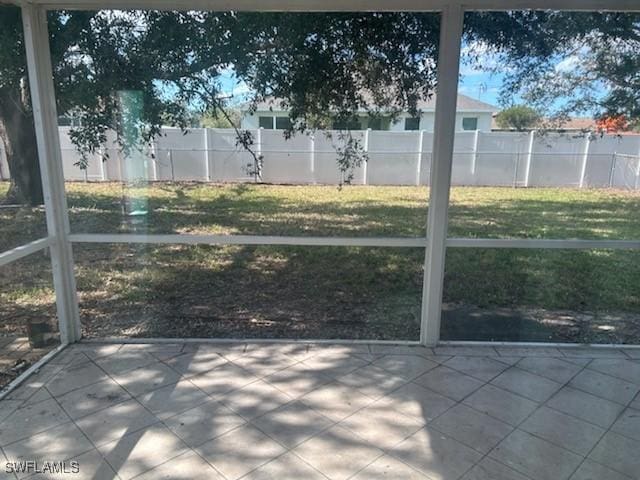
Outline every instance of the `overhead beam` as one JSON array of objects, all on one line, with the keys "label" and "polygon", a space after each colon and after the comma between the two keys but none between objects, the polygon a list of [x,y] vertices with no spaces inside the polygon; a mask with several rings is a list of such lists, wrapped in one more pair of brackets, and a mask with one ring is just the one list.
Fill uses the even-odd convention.
[{"label": "overhead beam", "polygon": [[543,10],[604,11],[640,11],[640,2],[636,0],[452,0],[328,0],[183,0],[179,2],[172,0],[36,0],[0,0],[0,3],[9,1],[21,5],[35,4],[48,9],[74,9],[81,10],[114,9],[128,10],[137,9],[170,10],[263,11],[296,11],[300,12],[341,11],[440,11],[447,7],[460,8],[466,11],[477,10],[515,10],[530,9]]}]

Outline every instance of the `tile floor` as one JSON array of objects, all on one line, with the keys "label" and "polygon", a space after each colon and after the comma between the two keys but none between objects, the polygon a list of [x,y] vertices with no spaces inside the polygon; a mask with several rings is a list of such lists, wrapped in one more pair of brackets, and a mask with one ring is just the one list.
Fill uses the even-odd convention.
[{"label": "tile floor", "polygon": [[67,348],[0,403],[0,458],[4,455],[0,478],[26,478],[29,474],[5,474],[5,460],[16,461],[78,461],[80,473],[48,477],[37,473],[34,478],[113,479],[320,479],[607,480],[640,479],[640,351],[629,349],[478,347],[441,347],[435,348],[371,345],[285,344],[136,344],[114,345],[83,343]]}]

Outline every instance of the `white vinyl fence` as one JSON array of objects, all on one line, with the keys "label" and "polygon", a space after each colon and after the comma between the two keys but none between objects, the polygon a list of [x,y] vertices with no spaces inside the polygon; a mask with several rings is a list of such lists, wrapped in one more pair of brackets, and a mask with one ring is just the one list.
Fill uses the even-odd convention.
[{"label": "white vinyl fence", "polygon": [[[486,132],[456,132],[452,181],[453,185],[548,187],[610,187],[636,190],[640,188],[640,135],[607,135],[591,139],[581,134]],[[159,181],[248,182],[256,181],[248,167],[253,161],[252,156],[236,144],[235,130],[229,129],[193,129],[185,134],[180,129],[166,128],[146,154],[124,158],[111,138],[103,150],[109,157],[103,162],[100,155],[91,156],[87,170],[82,170],[76,164],[80,157],[68,137],[69,127],[60,127],[60,132],[65,178],[69,180],[110,181],[152,180]],[[318,132],[314,135],[297,135],[287,141],[278,130],[253,130],[254,150],[264,158],[260,182],[280,184],[337,184],[341,179],[336,160],[336,149],[339,145],[338,132]],[[352,183],[374,185],[425,185],[429,183],[433,133],[424,131],[398,132],[369,130],[353,132],[368,152],[369,161],[356,169]],[[8,168],[0,146],[0,179],[8,179]]]}]

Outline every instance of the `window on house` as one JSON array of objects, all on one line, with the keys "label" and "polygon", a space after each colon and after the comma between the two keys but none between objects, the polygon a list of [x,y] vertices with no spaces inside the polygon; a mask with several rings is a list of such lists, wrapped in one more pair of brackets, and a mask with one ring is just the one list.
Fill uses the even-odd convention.
[{"label": "window on house", "polygon": [[412,131],[419,130],[420,128],[420,118],[418,117],[411,117],[409,118],[405,118],[404,129],[406,131]]},{"label": "window on house", "polygon": [[380,117],[370,117],[368,120],[368,128],[372,130],[389,130],[390,121],[388,118]]},{"label": "window on house", "polygon": [[349,120],[337,120],[333,122],[332,127],[335,130],[361,130],[361,125],[358,119],[354,118]]},{"label": "window on house", "polygon": [[265,129],[273,129],[273,117],[271,116],[260,116],[259,119],[259,127]]},{"label": "window on house", "polygon": [[478,122],[478,118],[476,117],[463,117],[462,122],[462,129],[465,130],[477,130]]},{"label": "window on house", "polygon": [[281,130],[285,130],[290,128],[291,124],[289,117],[275,117],[276,121],[276,129]]}]

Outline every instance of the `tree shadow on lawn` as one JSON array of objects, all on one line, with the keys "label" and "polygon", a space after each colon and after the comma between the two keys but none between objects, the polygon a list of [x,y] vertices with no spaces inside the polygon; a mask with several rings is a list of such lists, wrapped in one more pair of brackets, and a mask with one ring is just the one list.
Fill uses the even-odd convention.
[{"label": "tree shadow on lawn", "polygon": [[[421,249],[354,249],[339,247],[321,247],[95,246],[75,245],[84,320],[88,334],[139,336],[278,336],[308,338],[416,338],[424,254]],[[517,326],[505,330],[522,338],[544,319],[534,319],[530,329],[521,323],[517,310],[572,311],[577,315],[621,312],[626,326],[640,310],[640,301],[634,286],[640,284],[640,258],[637,251],[613,251],[469,249],[448,250],[444,299],[447,304],[483,309],[513,309],[517,314],[496,316]],[[224,194],[212,199],[201,199],[202,186],[181,189],[178,195],[174,188],[157,188],[172,198],[151,196],[148,222],[133,226],[145,233],[177,233],[188,232],[329,235],[421,235],[427,208],[415,203],[387,205],[371,198],[301,203],[288,197],[277,198],[251,186],[225,187]],[[514,199],[470,206],[453,203],[451,209],[451,234],[493,237],[517,236],[552,238],[577,236],[584,238],[639,238],[632,215],[640,204],[640,198],[632,196],[624,200],[565,202],[552,200]],[[122,204],[110,193],[70,192],[72,224],[86,232],[122,232],[132,225],[122,224]],[[482,315],[497,328],[479,327],[474,330],[497,332],[500,322]],[[548,327],[566,337],[563,325]]]},{"label": "tree shadow on lawn", "polygon": [[73,233],[215,233],[251,234],[258,235],[309,235],[324,236],[339,235],[424,236],[426,230],[427,198],[423,205],[411,206],[384,203],[376,199],[340,200],[341,192],[336,189],[334,201],[314,201],[313,197],[276,197],[264,186],[252,189],[246,186],[211,186],[216,190],[216,197],[203,199],[193,189],[170,189],[168,197],[152,194],[144,199],[147,214],[136,219],[125,216],[123,204],[133,197],[127,197],[125,191],[120,199],[115,199],[110,195],[73,191],[69,193],[70,217]]},{"label": "tree shadow on lawn", "polygon": [[12,206],[4,206],[0,205],[0,253],[20,246],[47,236],[47,231],[44,207]]},{"label": "tree shadow on lawn", "polygon": [[[284,338],[417,339],[419,332],[423,253],[421,249],[395,249],[306,247],[114,246],[82,246],[76,253],[83,325],[87,336]],[[443,338],[461,340],[535,341],[588,341],[614,343],[637,343],[640,333],[640,301],[633,287],[640,282],[640,257],[627,269],[626,276],[614,285],[601,281],[626,262],[623,255],[635,252],[531,251],[451,249],[445,279]],[[91,252],[100,248],[98,260]]]},{"label": "tree shadow on lawn", "polygon": [[637,287],[640,282],[640,250],[560,250],[510,249],[449,249],[446,263],[442,328],[443,338],[449,340],[542,341],[593,343],[638,343],[640,339],[640,292]]},{"label": "tree shadow on lawn", "polygon": [[172,247],[124,246],[109,247],[110,257],[95,261],[91,253],[95,246],[76,247],[78,281],[85,332],[88,336],[133,336],[271,338],[353,338],[418,339],[423,255],[421,249],[330,248],[326,247],[244,247],[176,246]]},{"label": "tree shadow on lawn", "polygon": [[[137,232],[142,233],[222,233],[268,235],[309,235],[424,236],[427,211],[426,195],[423,203],[410,193],[390,196],[388,188],[378,199],[368,190],[358,190],[354,187],[346,193],[335,190],[335,197],[327,197],[326,187],[320,197],[314,196],[315,187],[290,187],[261,185],[213,186],[171,184],[163,186],[153,186],[146,190],[147,197],[125,189],[106,194],[100,191],[74,190],[68,192],[72,231],[79,233]],[[533,238],[640,239],[640,196],[606,196],[607,192],[593,191],[591,200],[569,196],[563,201],[548,197],[561,197],[563,192],[540,190],[538,198],[531,198],[536,192],[513,190],[513,198],[502,191],[496,192],[496,199],[487,201],[481,196],[474,205],[467,204],[471,199],[454,195],[451,205],[449,232],[450,236],[497,238]],[[134,218],[124,214],[124,205],[132,198],[142,198],[148,213]]]}]

